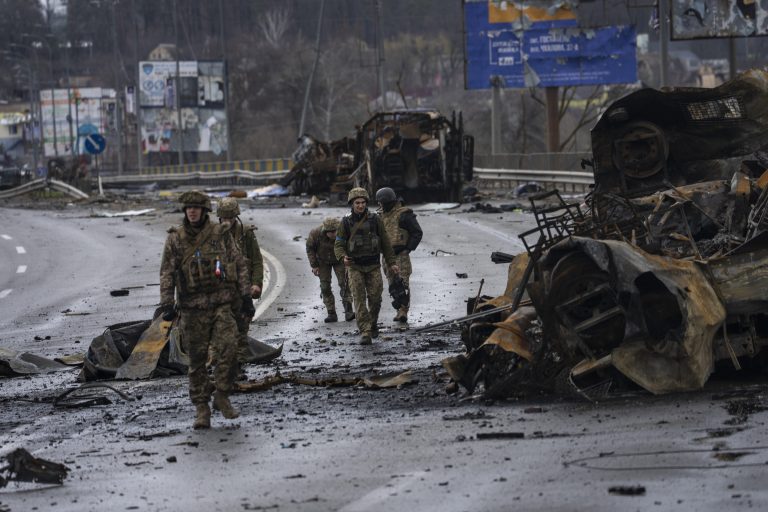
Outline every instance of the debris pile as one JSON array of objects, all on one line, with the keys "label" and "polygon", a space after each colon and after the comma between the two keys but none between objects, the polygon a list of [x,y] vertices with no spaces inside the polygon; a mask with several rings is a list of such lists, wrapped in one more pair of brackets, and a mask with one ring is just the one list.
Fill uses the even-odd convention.
[{"label": "debris pile", "polygon": [[461,114],[453,114],[450,119],[433,110],[403,110],[376,114],[357,129],[356,135],[329,142],[322,142],[307,134],[299,137],[299,145],[292,157],[295,164],[289,173],[281,180],[280,185],[290,188],[292,194],[336,194],[345,192],[353,187],[365,187],[371,196],[381,187],[391,187],[409,203],[425,201],[459,201],[462,197],[463,183],[472,180],[474,152],[474,140],[472,136],[464,134]]},{"label": "debris pile", "polygon": [[520,235],[527,252],[515,256],[509,266],[507,288],[502,296],[471,298],[467,313],[474,313],[471,323],[464,323],[463,336],[468,354],[443,361],[453,379],[471,391],[482,381],[486,396],[510,396],[525,390],[572,391],[594,400],[618,385],[631,382],[655,394],[702,388],[719,363],[739,370],[747,366],[764,367],[764,348],[768,343],[768,233],[768,155],[762,152],[768,145],[768,72],[753,69],[714,89],[639,90],[611,104],[592,131],[594,188],[583,203],[567,203],[556,191],[529,198],[538,227]]}]

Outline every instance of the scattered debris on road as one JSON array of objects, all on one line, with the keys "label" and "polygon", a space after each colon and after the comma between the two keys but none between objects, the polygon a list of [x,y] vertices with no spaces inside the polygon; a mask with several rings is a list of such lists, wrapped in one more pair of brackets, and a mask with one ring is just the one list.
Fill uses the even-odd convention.
[{"label": "scattered debris on road", "polygon": [[22,448],[18,448],[6,456],[7,465],[0,467],[0,488],[4,487],[10,482],[29,482],[45,484],[62,484],[70,469],[65,465],[32,456],[28,451]]},{"label": "scattered debris on road", "polygon": [[53,406],[55,407],[71,409],[89,407],[100,405],[110,405],[112,401],[100,391],[106,390],[115,393],[122,399],[126,401],[133,401],[135,398],[113,387],[103,383],[87,383],[78,387],[67,390],[56,397],[53,401]]},{"label": "scattered debris on road", "polygon": [[418,382],[409,370],[398,374],[386,374],[369,377],[343,377],[321,378],[309,378],[296,375],[283,375],[279,373],[262,379],[245,382],[235,382],[235,392],[255,392],[267,390],[277,385],[288,383],[300,385],[323,387],[362,387],[370,389],[377,389],[398,388]]}]

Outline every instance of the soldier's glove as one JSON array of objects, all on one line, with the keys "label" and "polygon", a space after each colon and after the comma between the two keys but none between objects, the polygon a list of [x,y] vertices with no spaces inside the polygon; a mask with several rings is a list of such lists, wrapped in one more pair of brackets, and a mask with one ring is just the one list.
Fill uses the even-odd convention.
[{"label": "soldier's glove", "polygon": [[250,295],[243,295],[242,299],[241,312],[242,315],[247,318],[252,318],[255,314],[255,309]]},{"label": "soldier's glove", "polygon": [[162,313],[162,319],[165,321],[171,321],[175,319],[177,315],[177,312],[173,304],[168,304],[170,305],[165,305],[161,307]]}]

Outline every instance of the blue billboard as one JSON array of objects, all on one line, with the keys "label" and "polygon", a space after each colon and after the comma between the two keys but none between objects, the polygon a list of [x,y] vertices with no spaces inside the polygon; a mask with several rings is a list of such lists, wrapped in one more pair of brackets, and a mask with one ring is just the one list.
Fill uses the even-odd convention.
[{"label": "blue billboard", "polygon": [[494,77],[498,77],[504,87],[515,88],[633,83],[637,80],[636,37],[634,26],[617,26],[593,28],[576,28],[570,20],[528,23],[524,26],[518,23],[499,22],[497,16],[489,16],[489,2],[465,2],[466,51],[466,85],[468,89],[481,89],[490,88]]}]

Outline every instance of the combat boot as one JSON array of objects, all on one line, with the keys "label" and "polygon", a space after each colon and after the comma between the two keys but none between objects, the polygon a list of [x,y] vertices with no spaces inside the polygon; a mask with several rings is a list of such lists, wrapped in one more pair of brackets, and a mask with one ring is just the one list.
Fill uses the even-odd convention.
[{"label": "combat boot", "polygon": [[373,319],[371,326],[372,325],[370,333],[371,338],[378,338],[379,336],[379,328],[377,319]]},{"label": "combat boot", "polygon": [[193,425],[193,429],[209,429],[210,425],[211,411],[208,403],[201,403],[196,405],[196,414],[195,419]]},{"label": "combat boot", "polygon": [[361,338],[359,343],[362,345],[371,345],[372,343],[372,339],[371,334],[366,332],[361,335]]},{"label": "combat boot", "polygon": [[327,316],[324,320],[325,323],[333,323],[338,321],[338,318],[336,313],[334,310],[330,310]]},{"label": "combat boot", "polygon": [[234,408],[229,400],[228,396],[224,392],[216,391],[213,396],[213,406],[215,410],[219,410],[225,418],[230,419],[234,419],[239,417],[239,412]]},{"label": "combat boot", "polygon": [[408,311],[406,308],[402,307],[397,310],[398,311],[393,320],[399,322],[403,323],[407,323],[407,315]]},{"label": "combat boot", "polygon": [[343,302],[344,309],[344,313],[345,321],[350,321],[355,319],[355,315],[352,304],[351,302]]}]

